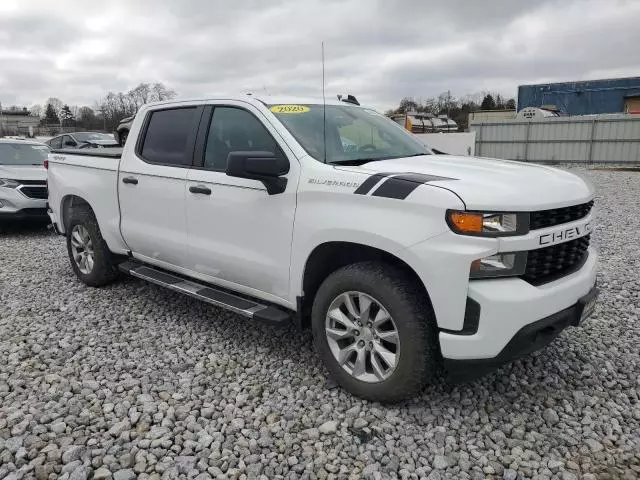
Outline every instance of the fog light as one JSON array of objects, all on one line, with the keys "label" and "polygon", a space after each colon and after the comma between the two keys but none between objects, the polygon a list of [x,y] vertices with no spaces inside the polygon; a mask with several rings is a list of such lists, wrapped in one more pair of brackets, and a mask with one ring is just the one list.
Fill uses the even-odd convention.
[{"label": "fog light", "polygon": [[514,252],[512,253],[500,253],[476,260],[472,262],[470,270],[470,278],[490,278],[521,275],[524,273],[526,266],[527,252]]}]

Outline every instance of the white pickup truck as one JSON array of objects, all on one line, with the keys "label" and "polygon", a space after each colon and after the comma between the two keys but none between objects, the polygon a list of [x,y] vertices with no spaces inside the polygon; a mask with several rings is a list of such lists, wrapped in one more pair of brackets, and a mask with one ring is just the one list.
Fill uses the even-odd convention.
[{"label": "white pickup truck", "polygon": [[582,178],[558,169],[509,161],[436,155],[390,119],[352,102],[279,99],[248,97],[163,102],[143,107],[134,119],[129,140],[121,152],[53,152],[48,159],[49,214],[57,232],[66,235],[71,266],[81,281],[93,287],[112,282],[120,271],[260,321],[278,324],[294,321],[311,328],[317,350],[333,378],[351,393],[373,400],[395,401],[414,394],[437,377],[441,364],[453,378],[471,377],[548,344],[567,326],[577,326],[594,309],[597,255],[590,243],[594,189]]}]

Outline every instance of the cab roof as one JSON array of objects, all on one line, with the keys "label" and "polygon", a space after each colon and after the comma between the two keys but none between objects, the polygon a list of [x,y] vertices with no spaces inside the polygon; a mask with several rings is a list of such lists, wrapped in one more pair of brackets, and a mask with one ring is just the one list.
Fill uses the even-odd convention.
[{"label": "cab roof", "polygon": [[335,97],[327,98],[325,103],[321,97],[312,97],[278,96],[259,95],[245,94],[243,95],[215,96],[209,96],[169,100],[150,103],[146,106],[165,105],[194,102],[213,101],[219,101],[230,100],[247,102],[255,104],[259,103],[265,105],[284,105],[288,104],[319,105],[326,103],[326,105],[334,105],[354,107],[359,108],[359,106],[345,101],[340,101]]}]

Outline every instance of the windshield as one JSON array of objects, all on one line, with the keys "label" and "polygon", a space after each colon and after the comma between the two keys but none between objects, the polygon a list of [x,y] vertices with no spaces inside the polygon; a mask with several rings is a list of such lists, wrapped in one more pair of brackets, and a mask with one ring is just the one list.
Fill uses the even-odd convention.
[{"label": "windshield", "polygon": [[88,132],[78,132],[73,134],[76,139],[81,142],[104,141],[115,141],[113,137],[107,134],[102,133]]},{"label": "windshield", "polygon": [[0,143],[0,165],[42,165],[51,149],[45,145],[39,145],[20,143]]},{"label": "windshield", "polygon": [[430,150],[389,118],[369,109],[338,105],[326,105],[326,133],[323,127],[323,106],[318,103],[308,105],[269,105],[270,109],[288,130],[311,156],[320,161],[325,161],[325,134],[326,136],[326,163],[345,163],[358,164],[379,160],[431,154]]}]

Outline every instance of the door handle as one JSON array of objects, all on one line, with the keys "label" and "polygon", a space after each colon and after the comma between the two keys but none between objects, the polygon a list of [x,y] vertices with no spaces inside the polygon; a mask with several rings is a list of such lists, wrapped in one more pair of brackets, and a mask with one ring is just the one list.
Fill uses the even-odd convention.
[{"label": "door handle", "polygon": [[122,182],[126,184],[130,184],[137,185],[138,183],[138,179],[134,177],[124,177],[122,180]]},{"label": "door handle", "polygon": [[194,186],[190,186],[189,189],[190,192],[196,194],[200,194],[209,195],[213,192],[209,188],[201,185],[198,185]]}]

